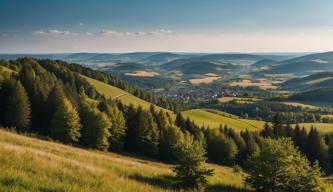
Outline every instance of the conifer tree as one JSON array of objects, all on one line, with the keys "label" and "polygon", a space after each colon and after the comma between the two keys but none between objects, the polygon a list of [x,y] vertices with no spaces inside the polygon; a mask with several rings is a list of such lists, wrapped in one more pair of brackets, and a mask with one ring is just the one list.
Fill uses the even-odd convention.
[{"label": "conifer tree", "polygon": [[[46,106],[45,110],[49,113],[45,114],[46,121],[47,121],[50,127],[51,121],[59,106],[64,103],[65,96],[64,91],[61,84],[59,83],[57,83],[52,89],[49,94],[46,102]],[[40,134],[48,135],[50,132],[50,128],[48,129],[43,129],[42,133]]]},{"label": "conifer tree", "polygon": [[177,185],[184,188],[189,188],[194,189],[198,191],[204,191],[205,186],[207,185],[207,177],[213,175],[213,169],[208,169],[204,167],[204,163],[206,159],[205,155],[206,153],[203,142],[196,139],[195,141],[194,137],[187,132],[184,136],[180,143],[177,147],[175,151],[176,156],[177,160],[176,161],[176,165],[173,170],[176,174]]},{"label": "conifer tree", "polygon": [[138,135],[139,141],[138,146],[138,150],[142,152],[143,154],[148,155],[153,157],[157,155],[158,154],[159,136],[160,133],[158,128],[156,124],[150,111],[145,111],[141,108],[139,108],[137,112],[138,130]]},{"label": "conifer tree", "polygon": [[0,98],[2,107],[1,106],[2,112],[2,125],[10,127],[16,127],[17,130],[22,131],[26,131],[29,129],[31,113],[30,102],[26,92],[24,88],[20,82],[14,79],[9,79],[2,82],[1,94]]},{"label": "conifer tree", "polygon": [[95,148],[101,150],[106,150],[109,148],[109,144],[108,140],[110,136],[109,130],[111,126],[111,122],[105,113],[99,111],[95,103],[91,103],[88,99],[83,90],[81,88],[80,93],[80,111],[79,111],[82,124],[81,138],[80,140],[81,144],[91,148]]},{"label": "conifer tree", "polygon": [[109,104],[105,101],[104,101],[99,104],[99,108],[101,111],[106,113],[111,121],[112,125],[109,131],[110,131],[110,135],[109,139],[110,149],[115,151],[119,151],[123,149],[124,147],[124,142],[126,131],[126,123],[123,112],[119,110],[116,104],[115,103],[111,103]]},{"label": "conifer tree", "polygon": [[59,104],[58,108],[57,109],[52,118],[50,126],[50,133],[51,137],[55,138],[66,143],[73,143],[78,141],[80,136],[80,131],[81,127],[79,115],[75,108],[73,106],[68,99],[64,98]]}]

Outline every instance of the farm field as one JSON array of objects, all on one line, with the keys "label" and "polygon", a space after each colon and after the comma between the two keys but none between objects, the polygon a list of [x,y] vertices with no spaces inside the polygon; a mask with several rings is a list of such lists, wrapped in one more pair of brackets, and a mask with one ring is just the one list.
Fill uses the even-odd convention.
[{"label": "farm field", "polygon": [[143,77],[152,77],[159,76],[160,74],[160,73],[152,71],[135,71],[131,73],[126,73],[124,74],[128,76]]},{"label": "farm field", "polygon": [[331,132],[333,131],[333,123],[301,123],[299,124],[302,128],[303,126],[308,130],[310,130],[312,126],[317,128],[318,131],[322,133],[326,133]]},{"label": "farm field", "polygon": [[262,101],[262,99],[253,98],[241,97],[220,97],[222,98],[218,98],[218,101],[221,103],[226,103],[232,101],[237,101],[237,103],[252,103],[258,101]]},{"label": "farm field", "polygon": [[239,87],[259,87],[261,89],[265,89],[263,90],[270,89],[277,89],[278,87],[274,85],[270,82],[266,80],[259,80],[255,81],[247,80],[241,80],[243,81],[238,81],[229,83],[230,86]]},{"label": "farm field", "polygon": [[[13,192],[28,191],[64,191],[79,192],[97,191],[101,192],[118,191],[128,192],[135,191],[141,192],[176,191],[169,186],[173,183],[172,176],[171,165],[156,162],[149,160],[130,157],[116,154],[91,150],[85,150],[56,143],[41,140],[20,135],[0,129],[0,168],[2,171],[0,173],[0,191],[9,191]],[[232,168],[211,164],[207,164],[208,167],[215,169],[215,175],[209,178],[209,184],[208,191],[239,192],[245,191],[241,173],[235,173]]]},{"label": "farm field", "polygon": [[192,120],[198,125],[207,127],[208,126],[211,128],[218,128],[221,124],[222,126],[226,125],[230,128],[232,128],[236,130],[236,131],[240,131],[248,129],[250,131],[257,131],[263,128],[265,122],[261,121],[242,119],[232,118],[221,115],[204,110],[200,109],[192,109],[194,110],[190,110],[182,112],[182,113],[185,117],[189,117]]},{"label": "farm field", "polygon": [[213,82],[221,78],[222,77],[216,76],[210,76],[208,77],[201,78],[195,79],[191,79],[189,80],[191,84],[197,85],[202,84],[208,84]]}]

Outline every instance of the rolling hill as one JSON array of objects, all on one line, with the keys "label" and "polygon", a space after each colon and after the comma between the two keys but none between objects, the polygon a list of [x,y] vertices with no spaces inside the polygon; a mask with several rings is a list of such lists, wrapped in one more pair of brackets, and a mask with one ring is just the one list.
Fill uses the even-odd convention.
[{"label": "rolling hill", "polygon": [[266,71],[266,73],[275,74],[293,73],[297,75],[312,74],[317,72],[332,71],[333,71],[333,52],[324,52],[326,53],[321,53],[311,54],[279,62],[274,66]]},{"label": "rolling hill", "polygon": [[[215,113],[200,109],[196,109],[194,110],[190,110],[182,112],[185,117],[189,117],[192,120],[198,125],[201,126],[203,125],[208,126],[211,128],[218,128],[221,124],[233,128],[238,131],[245,130],[247,129],[256,131],[262,129],[265,122],[261,121],[243,119],[239,119],[234,117],[230,117],[227,115],[223,115]],[[129,93],[125,91],[115,87],[99,81],[85,76],[82,76],[91,84],[96,87],[97,91],[109,98],[118,99],[126,105],[132,104],[136,106],[141,106],[146,109],[150,109],[151,103],[148,102],[136,97]],[[158,107],[156,108],[169,112],[174,118],[174,113],[168,110]]]},{"label": "rolling hill", "polygon": [[[101,192],[118,191],[128,192],[135,191],[147,192],[170,191],[176,191],[171,186],[173,182],[172,178],[173,176],[170,165],[160,163],[149,160],[125,156],[112,153],[89,150],[85,150],[60,144],[19,135],[0,129],[0,191],[9,191],[13,192],[26,191],[63,191],[80,192],[97,191]],[[245,191],[241,173],[236,173],[229,167],[219,166],[212,164],[208,164],[207,166],[215,169],[215,175],[209,178],[209,182],[208,191],[240,192]]]},{"label": "rolling hill", "polygon": [[132,72],[138,70],[145,70],[147,67],[145,65],[138,63],[117,63],[117,64],[112,66],[106,67],[100,69],[101,71],[110,72],[118,72],[122,73],[127,72]]},{"label": "rolling hill", "polygon": [[333,103],[333,88],[319,88],[321,89],[317,89],[304,92],[300,93],[298,93],[290,97],[289,99],[293,100],[302,101],[317,101],[324,102]]},{"label": "rolling hill", "polygon": [[228,63],[224,63],[207,61],[190,61],[192,62],[184,63],[179,63],[175,62],[171,64],[169,63],[162,65],[162,68],[167,70],[170,71],[179,71],[186,75],[194,75],[210,73],[219,74],[224,73],[229,70],[236,68],[237,67],[233,65]]},{"label": "rolling hill", "polygon": [[[194,109],[192,110],[183,111],[182,113],[185,117],[189,117],[191,121],[192,120],[199,126],[205,125],[211,128],[219,128],[220,125],[225,125],[238,131],[243,131],[247,129],[251,131],[258,131],[262,129],[264,125],[264,121],[253,120],[249,119],[242,119],[237,117],[230,114],[225,113],[217,111],[206,110],[202,109]],[[134,96],[126,91],[120,89],[97,80],[84,76],[83,77],[91,84],[96,87],[97,91],[109,98],[114,98],[118,99],[126,105],[132,104],[136,106],[141,106],[146,109],[150,109],[151,103]],[[312,125],[316,127],[320,132],[328,132],[333,130],[333,124],[321,123],[304,123],[300,126],[305,126],[305,128],[310,129]],[[158,109],[166,111],[174,117],[176,117],[174,113],[161,107],[157,107]]]},{"label": "rolling hill", "polygon": [[181,59],[186,59],[197,56],[199,54],[180,54],[165,52],[167,53],[159,53],[148,57],[141,60],[140,61],[141,63],[145,63],[147,65],[160,65],[174,60]]},{"label": "rolling hill", "polygon": [[307,90],[321,88],[326,88],[333,87],[333,72],[320,72],[322,73],[317,73],[304,77],[298,78],[294,78],[287,81],[281,84],[281,85],[283,89],[292,90]]},{"label": "rolling hill", "polygon": [[[149,109],[151,105],[152,104],[131,94],[123,90],[118,88],[102,82],[82,75],[83,79],[84,78],[96,88],[98,92],[104,95],[108,98],[117,99],[119,100],[126,105],[128,105],[132,104],[135,106],[139,106],[139,105],[146,109]],[[164,110],[171,112],[165,109],[163,109],[163,110]]]},{"label": "rolling hill", "polygon": [[198,125],[207,127],[208,126],[211,128],[218,128],[221,124],[222,126],[226,125],[230,128],[232,128],[236,130],[237,131],[243,131],[247,129],[247,130],[252,131],[258,131],[263,128],[265,122],[261,121],[251,120],[245,119],[241,119],[233,117],[227,117],[226,115],[222,115],[216,112],[215,113],[201,109],[194,109],[192,110],[185,111],[182,113],[185,117],[189,117],[192,120]]}]

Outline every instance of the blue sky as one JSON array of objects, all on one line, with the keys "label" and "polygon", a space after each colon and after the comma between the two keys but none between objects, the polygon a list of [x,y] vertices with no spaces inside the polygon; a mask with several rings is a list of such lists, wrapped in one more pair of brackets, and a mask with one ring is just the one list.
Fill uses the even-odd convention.
[{"label": "blue sky", "polygon": [[323,51],[333,50],[333,1],[327,0],[209,0],[92,0],[59,0],[55,1],[37,0],[0,0],[0,52],[4,53],[69,52],[116,52],[139,51],[172,51],[195,52],[274,52]]}]

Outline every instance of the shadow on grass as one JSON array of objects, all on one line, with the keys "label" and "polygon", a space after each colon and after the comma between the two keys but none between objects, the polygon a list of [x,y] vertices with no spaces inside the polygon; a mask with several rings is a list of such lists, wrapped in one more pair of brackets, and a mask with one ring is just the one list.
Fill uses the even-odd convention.
[{"label": "shadow on grass", "polygon": [[143,183],[152,185],[158,187],[166,189],[175,189],[174,186],[175,181],[173,177],[171,176],[155,176],[155,177],[139,175],[140,174],[136,174],[129,177],[129,178]]},{"label": "shadow on grass", "polygon": [[[147,184],[164,189],[180,190],[181,188],[175,186],[176,180],[175,182],[174,177],[170,176],[157,176],[153,177],[149,176],[145,176],[137,174],[129,177],[129,178],[145,184]],[[251,192],[251,190],[243,189],[238,188],[233,186],[219,185],[211,185],[206,188],[206,191],[209,192]]]},{"label": "shadow on grass", "polygon": [[206,191],[209,192],[249,192],[252,190],[245,189],[241,189],[233,186],[221,185],[211,185],[207,187]]}]

